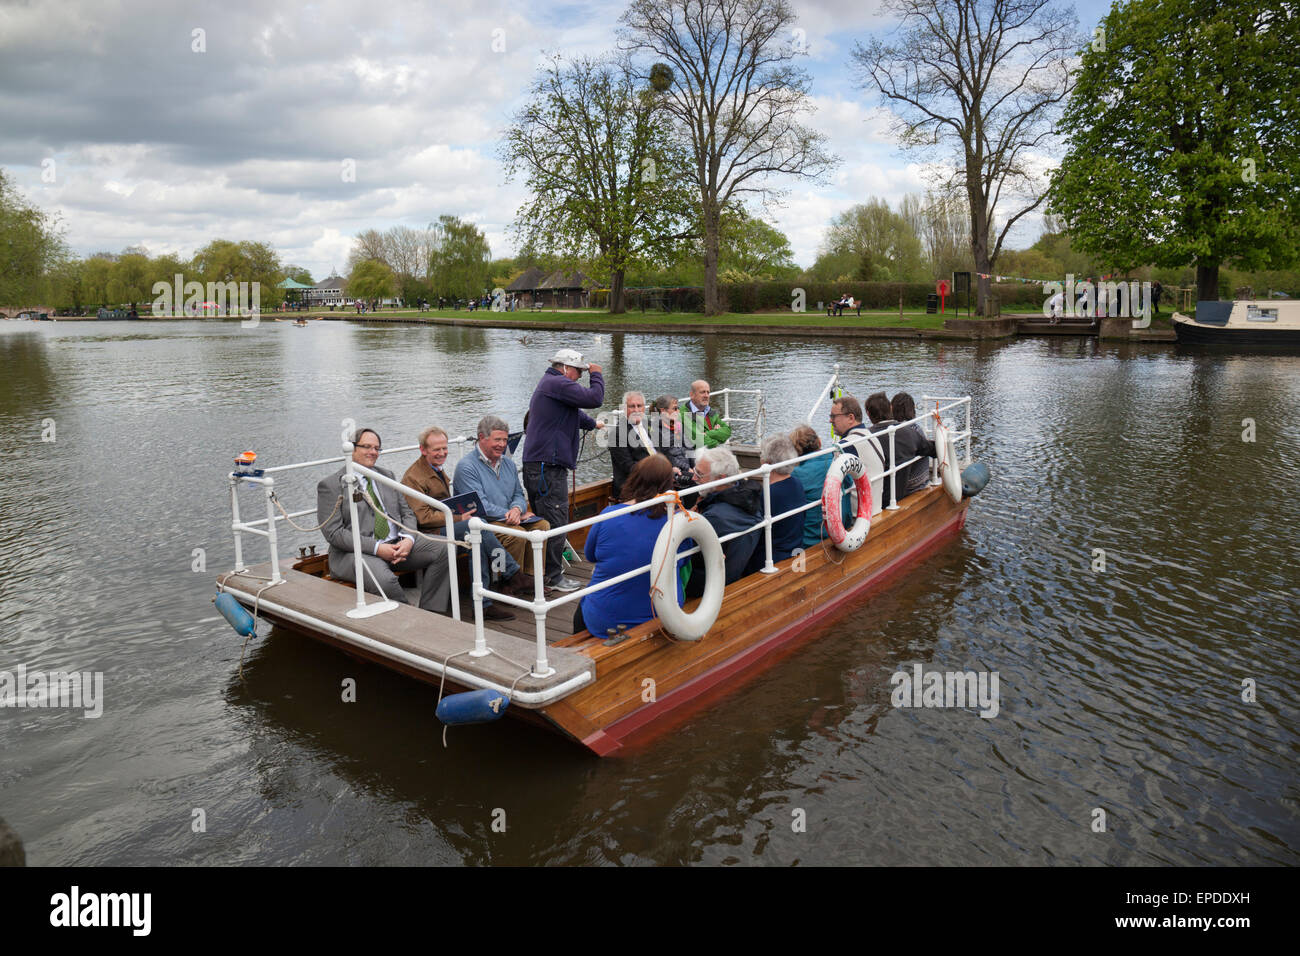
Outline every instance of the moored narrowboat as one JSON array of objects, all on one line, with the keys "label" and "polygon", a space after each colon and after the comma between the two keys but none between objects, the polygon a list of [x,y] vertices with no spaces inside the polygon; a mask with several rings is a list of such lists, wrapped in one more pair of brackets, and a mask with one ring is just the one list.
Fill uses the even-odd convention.
[{"label": "moored narrowboat", "polygon": [[1175,312],[1173,316],[1174,328],[1179,344],[1263,346],[1300,346],[1300,300],[1266,300],[1198,301],[1195,318]]}]

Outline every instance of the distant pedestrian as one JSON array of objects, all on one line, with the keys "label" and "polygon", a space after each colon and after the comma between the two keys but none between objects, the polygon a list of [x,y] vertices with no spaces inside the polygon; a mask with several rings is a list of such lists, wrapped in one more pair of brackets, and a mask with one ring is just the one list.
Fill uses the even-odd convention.
[{"label": "distant pedestrian", "polygon": [[1150,294],[1155,316],[1159,314],[1159,304],[1163,291],[1161,283],[1158,280],[1153,282],[1152,281]]}]

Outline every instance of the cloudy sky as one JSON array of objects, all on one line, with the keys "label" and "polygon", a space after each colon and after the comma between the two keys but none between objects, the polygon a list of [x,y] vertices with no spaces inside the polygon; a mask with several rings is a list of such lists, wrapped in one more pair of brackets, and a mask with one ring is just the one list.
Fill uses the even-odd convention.
[{"label": "cloudy sky", "polygon": [[[305,265],[317,279],[344,267],[353,234],[367,228],[421,227],[445,212],[474,221],[487,234],[494,256],[514,254],[511,220],[524,197],[519,185],[506,182],[496,153],[503,130],[547,52],[598,53],[611,49],[625,0],[436,0],[356,0],[187,2],[174,0],[0,0],[0,163],[30,200],[62,218],[71,247],[81,255],[135,245],[188,256],[213,237],[270,241],[285,262]],[[924,187],[922,157],[901,155],[887,135],[888,120],[856,82],[848,58],[854,43],[889,25],[878,14],[878,0],[792,0],[806,37],[815,111],[807,122],[827,134],[842,163],[827,185],[790,184],[784,206],[767,217],[790,237],[798,263],[811,265],[826,224],[836,213],[873,195],[896,200]],[[1076,1],[1080,29],[1090,33],[1110,4],[1101,0]],[[1034,241],[1037,222],[1022,228],[1017,247]],[[354,182],[343,174],[347,160],[355,162]]]}]

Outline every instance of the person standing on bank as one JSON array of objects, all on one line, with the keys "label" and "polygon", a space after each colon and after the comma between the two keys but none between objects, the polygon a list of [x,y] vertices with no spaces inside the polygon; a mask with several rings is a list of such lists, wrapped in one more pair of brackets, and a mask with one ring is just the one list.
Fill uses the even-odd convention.
[{"label": "person standing on bank", "polygon": [[[569,500],[568,493],[570,473],[576,469],[579,446],[579,431],[604,427],[581,410],[600,408],[606,389],[599,364],[584,362],[581,353],[571,349],[560,349],[551,359],[531,398],[523,455],[523,480],[532,510],[547,520],[553,529],[569,523]],[[547,540],[544,583],[549,590],[576,591],[582,584],[563,575],[564,535],[557,535]],[[590,386],[583,386],[579,381],[584,370],[589,372]]]}]

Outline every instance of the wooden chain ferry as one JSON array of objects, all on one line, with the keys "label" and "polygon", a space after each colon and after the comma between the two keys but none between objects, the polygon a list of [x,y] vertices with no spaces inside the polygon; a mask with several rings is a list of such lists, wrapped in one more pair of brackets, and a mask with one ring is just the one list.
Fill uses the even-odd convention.
[{"label": "wooden chain ferry", "polygon": [[[458,575],[451,547],[452,618],[360,593],[348,582],[330,579],[325,554],[304,555],[282,572],[279,559],[243,567],[241,534],[265,536],[276,555],[276,524],[293,516],[275,513],[274,473],[295,468],[348,465],[345,457],[252,472],[247,464],[231,476],[232,524],[236,538],[236,569],[218,577],[218,606],[240,633],[252,635],[255,623],[245,612],[439,687],[442,693],[483,692],[494,717],[502,712],[554,729],[600,756],[616,753],[628,738],[651,736],[656,725],[714,688],[734,686],[741,674],[821,620],[859,602],[864,595],[962,530],[970,498],[939,481],[937,464],[930,485],[874,515],[864,542],[854,551],[841,551],[830,540],[788,559],[769,566],[726,586],[716,618],[700,640],[676,640],[656,618],[615,637],[569,632],[574,602],[585,594],[593,566],[577,561],[567,572],[584,583],[583,590],[546,599],[539,576],[533,601],[485,590],[477,579],[464,589],[474,613],[461,616],[461,584],[477,576],[478,560],[463,561]],[[573,522],[559,530],[580,554],[588,532],[610,500],[610,479],[579,486],[569,495]],[[955,416],[965,410],[965,430],[952,430],[950,438],[965,441],[965,465],[970,463],[970,398],[922,399]],[[483,623],[482,595],[532,612],[532,620]],[[238,491],[260,485],[267,499],[267,519],[241,520]],[[746,471],[738,477],[766,480],[772,466],[759,466],[753,446],[732,446]],[[526,532],[539,567],[545,532]],[[955,466],[955,443],[948,441],[948,466]],[[833,446],[798,460],[840,452]],[[784,516],[766,514],[759,530]],[[833,378],[818,400],[818,405],[838,382]],[[692,613],[699,598],[681,609]],[[758,547],[770,547],[770,533]]]}]

